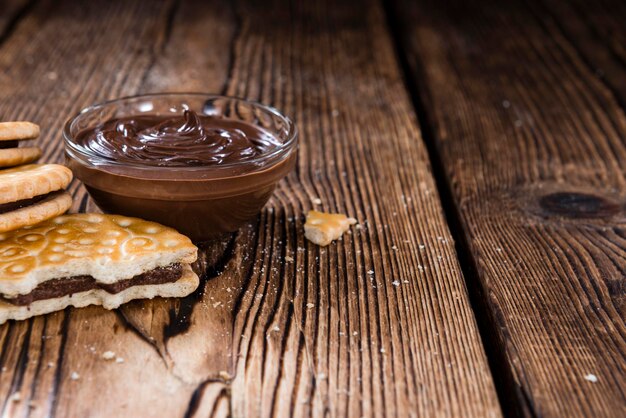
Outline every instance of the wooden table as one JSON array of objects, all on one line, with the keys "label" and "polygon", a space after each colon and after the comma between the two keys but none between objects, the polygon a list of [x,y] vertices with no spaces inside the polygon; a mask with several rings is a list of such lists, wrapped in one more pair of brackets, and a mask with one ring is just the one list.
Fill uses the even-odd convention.
[{"label": "wooden table", "polygon": [[[43,162],[64,161],[60,130],[68,116],[94,102],[143,92],[199,91],[241,96],[273,105],[293,117],[300,129],[299,163],[258,217],[223,242],[202,245],[198,269],[203,281],[197,293],[181,300],[135,301],[114,312],[95,307],[74,309],[0,327],[0,393],[3,416],[114,417],[299,416],[626,417],[626,175],[626,4],[616,1],[551,0],[484,4],[461,1],[292,1],[93,1],[5,0],[0,3],[0,120],[32,120],[42,125]],[[361,225],[331,247],[318,248],[303,238],[303,213],[314,206],[355,216]],[[71,185],[76,211],[97,211],[79,181]],[[106,361],[101,354],[112,350],[124,362]]]}]

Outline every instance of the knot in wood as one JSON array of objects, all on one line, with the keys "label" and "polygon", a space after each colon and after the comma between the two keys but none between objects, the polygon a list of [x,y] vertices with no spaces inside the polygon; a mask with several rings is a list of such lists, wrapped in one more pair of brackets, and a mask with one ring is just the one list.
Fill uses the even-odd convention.
[{"label": "knot in wood", "polygon": [[619,205],[609,199],[591,194],[574,192],[556,192],[542,196],[539,201],[540,208],[548,215],[572,218],[581,218],[585,219],[594,218],[607,218],[616,215],[620,210]]}]

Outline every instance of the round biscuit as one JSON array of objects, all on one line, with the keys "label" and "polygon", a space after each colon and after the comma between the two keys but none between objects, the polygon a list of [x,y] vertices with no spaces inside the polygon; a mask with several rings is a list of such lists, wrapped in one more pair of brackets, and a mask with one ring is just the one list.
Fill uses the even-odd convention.
[{"label": "round biscuit", "polygon": [[70,169],[61,165],[55,164],[29,164],[22,166],[0,170],[0,204],[18,201],[28,199],[55,191],[64,189],[68,186],[72,179],[72,173]]},{"label": "round biscuit", "polygon": [[40,148],[36,147],[24,147],[22,148],[18,148],[0,149],[0,168],[5,167],[12,167],[33,162],[39,159],[42,153]]},{"label": "round biscuit", "polygon": [[38,125],[30,122],[22,121],[15,121],[13,122],[0,122],[0,141],[23,140],[34,139],[38,137],[40,133],[40,129]]},{"label": "round biscuit", "polygon": [[12,211],[0,214],[0,232],[4,232],[13,230],[28,226],[34,225],[46,220],[60,215],[66,212],[72,206],[72,199],[70,194],[66,192],[62,192],[51,196],[33,205],[28,206]]}]

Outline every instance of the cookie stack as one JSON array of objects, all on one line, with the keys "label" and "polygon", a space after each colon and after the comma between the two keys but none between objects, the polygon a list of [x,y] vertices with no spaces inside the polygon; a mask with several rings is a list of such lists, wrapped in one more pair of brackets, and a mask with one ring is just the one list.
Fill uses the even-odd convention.
[{"label": "cookie stack", "polygon": [[19,147],[19,141],[35,139],[39,136],[40,129],[38,125],[28,122],[0,122],[0,168],[17,166],[35,161],[41,156],[41,149],[37,147]]},{"label": "cookie stack", "polygon": [[55,164],[30,164],[41,156],[41,150],[37,147],[19,147],[19,141],[34,139],[39,136],[39,126],[29,122],[5,122],[0,124],[0,233],[19,228],[33,225],[62,214],[68,210],[72,203],[71,195],[64,191],[72,179],[72,172],[66,167]]}]

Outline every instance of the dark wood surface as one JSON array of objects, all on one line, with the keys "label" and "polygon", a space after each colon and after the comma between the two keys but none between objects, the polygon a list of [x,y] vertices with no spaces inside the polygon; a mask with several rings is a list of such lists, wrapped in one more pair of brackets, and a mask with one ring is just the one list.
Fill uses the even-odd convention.
[{"label": "dark wood surface", "polygon": [[[197,270],[202,274],[202,285],[194,295],[180,300],[135,301],[112,313],[96,307],[65,311],[0,327],[0,398],[5,416],[352,416],[501,416],[501,410],[451,234],[446,223],[428,156],[402,76],[382,6],[376,2],[295,2],[288,4],[250,2],[154,1],[40,1],[5,6],[0,24],[0,116],[3,120],[26,119],[41,124],[44,161],[62,162],[61,126],[73,112],[96,101],[142,92],[169,91],[207,91],[242,96],[276,106],[294,118],[300,129],[302,142],[298,167],[280,186],[262,214],[224,242],[202,246]],[[361,227],[326,249],[313,246],[303,238],[303,215],[318,197],[323,210],[344,212],[358,219]],[[73,211],[97,211],[77,180],[71,186],[75,201]],[[105,361],[101,356],[104,351],[114,351],[124,362]]]},{"label": "dark wood surface", "polygon": [[[179,300],[135,301],[112,313],[96,307],[73,309],[0,327],[0,399],[3,416],[234,416],[456,416],[622,417],[626,415],[626,175],[626,31],[626,5],[619,1],[547,0],[479,3],[425,0],[284,2],[163,0],[103,1],[4,0],[0,2],[0,120],[32,120],[42,126],[43,162],[63,162],[61,130],[66,119],[83,107],[102,100],[144,92],[200,91],[242,96],[275,106],[294,118],[302,133],[298,167],[283,183],[259,217],[222,242],[202,244],[197,269],[203,281],[197,293]],[[325,250],[310,244],[303,237],[303,215],[312,207],[356,216],[361,226]],[[78,181],[72,182],[73,212],[98,211]],[[104,351],[114,351],[124,362],[103,360]]]},{"label": "dark wood surface", "polygon": [[471,287],[476,287],[488,316],[483,326],[490,354],[503,359],[504,379],[513,390],[503,396],[505,409],[531,416],[571,417],[576,416],[626,416],[626,298],[626,195],[625,36],[626,8],[624,2],[495,2],[481,7],[474,2],[397,1],[394,14],[426,140],[432,143],[444,187],[449,190],[470,266],[476,275],[467,275]]}]

